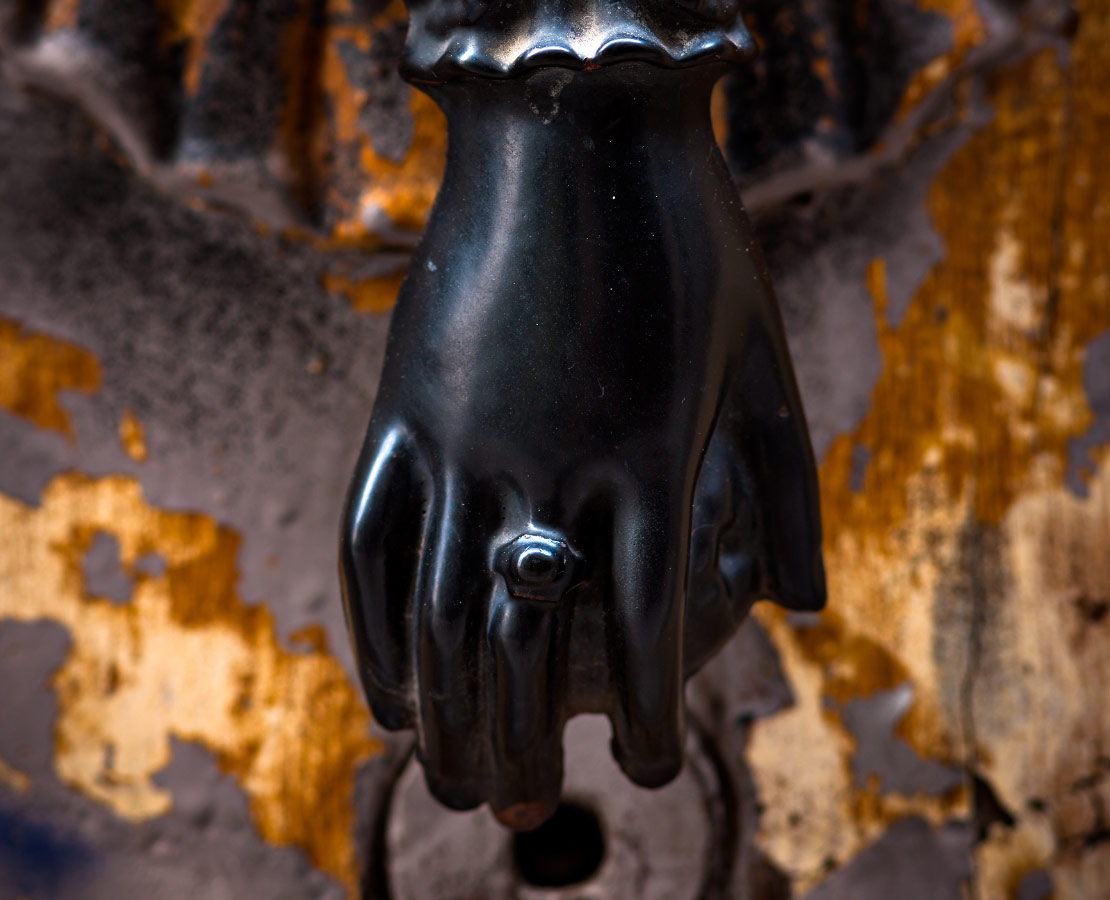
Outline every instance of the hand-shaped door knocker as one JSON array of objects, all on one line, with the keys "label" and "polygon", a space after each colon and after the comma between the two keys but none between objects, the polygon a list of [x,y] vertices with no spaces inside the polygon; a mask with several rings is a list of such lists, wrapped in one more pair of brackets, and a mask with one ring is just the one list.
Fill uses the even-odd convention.
[{"label": "hand-shaped door knocker", "polygon": [[761,596],[800,610],[819,609],[825,598],[815,466],[779,313],[752,231],[712,133],[708,111],[711,85],[754,47],[730,0],[413,0],[404,75],[433,97],[447,115],[449,144],[445,179],[393,314],[380,388],[342,523],[341,570],[348,622],[373,715],[387,729],[415,727],[428,785],[444,805],[463,810],[487,801],[502,823],[534,828],[556,809],[562,778],[562,729],[571,715],[596,711],[610,716],[615,757],[632,781],[650,788],[672,780],[683,764],[685,679],[718,650]]}]

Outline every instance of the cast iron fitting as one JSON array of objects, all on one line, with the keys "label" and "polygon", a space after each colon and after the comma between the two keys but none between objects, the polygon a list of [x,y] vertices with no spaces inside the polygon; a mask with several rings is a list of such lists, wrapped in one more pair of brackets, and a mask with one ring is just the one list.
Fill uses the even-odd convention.
[{"label": "cast iron fitting", "polygon": [[511,828],[534,828],[557,808],[563,773],[562,727],[576,713],[605,713],[611,721],[613,754],[630,779],[648,788],[663,785],[681,770],[684,741],[683,681],[722,646],[760,597],[796,610],[819,610],[825,601],[816,469],[779,313],[763,261],[711,129],[708,100],[714,81],[754,50],[732,0],[525,3],[491,0],[413,1],[404,70],[447,114],[449,145],[444,182],[394,311],[378,395],[343,519],[340,562],[345,606],[365,690],[376,720],[389,729],[415,728],[429,789],[447,806],[464,810],[485,802]]}]

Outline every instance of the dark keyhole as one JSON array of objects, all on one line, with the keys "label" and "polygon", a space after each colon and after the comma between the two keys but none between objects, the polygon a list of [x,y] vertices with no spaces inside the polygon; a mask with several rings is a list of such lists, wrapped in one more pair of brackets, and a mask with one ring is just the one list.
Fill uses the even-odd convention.
[{"label": "dark keyhole", "polygon": [[599,870],[605,854],[605,841],[600,822],[593,811],[571,803],[562,803],[548,821],[534,830],[517,834],[514,839],[514,858],[521,877],[530,884],[539,887],[562,887],[586,881]]}]

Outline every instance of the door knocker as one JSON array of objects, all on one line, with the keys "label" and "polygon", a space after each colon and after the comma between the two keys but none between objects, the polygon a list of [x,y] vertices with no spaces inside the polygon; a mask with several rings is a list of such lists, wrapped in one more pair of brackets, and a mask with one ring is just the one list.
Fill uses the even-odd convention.
[{"label": "door knocker", "polygon": [[403,73],[437,102],[447,115],[449,146],[445,179],[394,311],[377,399],[343,518],[340,561],[345,605],[361,676],[374,716],[388,729],[416,728],[418,754],[434,796],[457,810],[487,802],[506,826],[535,828],[560,800],[563,725],[575,713],[605,713],[612,721],[614,754],[628,778],[645,787],[662,786],[680,771],[684,739],[683,682],[725,642],[759,597],[799,610],[819,610],[825,599],[816,469],[778,308],[749,223],[710,128],[709,91],[729,67],[749,59],[755,47],[730,0],[413,0]]}]

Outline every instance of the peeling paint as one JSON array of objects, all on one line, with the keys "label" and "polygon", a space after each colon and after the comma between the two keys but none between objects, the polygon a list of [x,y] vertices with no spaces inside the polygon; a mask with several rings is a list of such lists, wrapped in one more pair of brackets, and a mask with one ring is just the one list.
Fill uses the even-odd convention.
[{"label": "peeling paint", "polygon": [[975,0],[916,0],[916,5],[924,11],[940,14],[951,20],[951,45],[949,50],[918,71],[911,79],[904,92],[895,116],[896,121],[905,119],[911,111],[958,70],[970,50],[979,45],[987,37],[987,27],[977,7]]},{"label": "peeling paint", "polygon": [[198,89],[210,39],[217,24],[230,8],[230,0],[158,0],[158,6],[165,19],[164,31],[166,43],[183,43],[185,48],[185,64],[183,74],[184,87],[189,94],[195,95]]},{"label": "peeling paint", "polygon": [[[168,811],[172,797],[152,779],[169,761],[171,736],[203,744],[216,754],[222,768],[238,780],[249,799],[252,816],[264,840],[302,847],[315,865],[355,889],[358,867],[352,839],[355,770],[380,749],[368,733],[369,716],[358,692],[334,658],[319,644],[302,653],[282,649],[268,608],[247,605],[237,592],[239,537],[206,515],[162,511],[147,504],[137,481],[119,476],[96,479],[69,473],[49,483],[37,508],[0,496],[0,532],[7,536],[0,548],[0,619],[57,621],[69,629],[74,645],[52,682],[60,704],[55,736],[55,770],[63,782],[111,807],[120,816],[139,821]],[[113,536],[119,543],[121,564],[135,584],[131,600],[123,605],[87,595],[82,570],[83,554],[98,531]],[[166,561],[163,573],[155,575],[137,564],[152,552]]]},{"label": "peeling paint", "polygon": [[119,426],[119,436],[122,447],[128,456],[133,460],[140,463],[146,461],[148,453],[145,436],[145,431],[141,423],[131,410],[126,410],[121,418]]},{"label": "peeling paint", "polygon": [[[1093,831],[1090,797],[1073,787],[1075,779],[1100,771],[1095,756],[1110,744],[1110,717],[1099,687],[1110,679],[1110,625],[1080,621],[1084,607],[1097,615],[1110,591],[1110,467],[1104,465],[1086,502],[1071,496],[1065,485],[1069,445],[1092,422],[1083,382],[1086,347],[1110,325],[1110,294],[1098,287],[1100,274],[1110,270],[1110,223],[1096,214],[1110,196],[1110,171],[1094,162],[1106,151],[1096,123],[1106,120],[1110,10],[1104,0],[1087,0],[1069,66],[1053,48],[999,73],[989,85],[994,119],[954,155],[933,184],[928,206],[948,253],[922,283],[898,327],[888,325],[885,261],[875,259],[868,273],[884,367],[861,427],[833,442],[821,469],[830,601],[819,622],[794,625],[777,609],[756,611],[775,643],[799,700],[794,708],[754,724],[750,760],[763,807],[758,844],[800,890],[856,854],[884,816],[853,802],[847,766],[853,749],[838,712],[845,697],[866,697],[908,678],[915,700],[897,732],[921,758],[968,769],[986,780],[1017,819],[1015,825],[994,824],[980,851],[974,895],[982,900],[1011,900],[1024,874],[1043,867],[1051,874],[1057,900],[1085,900],[1100,895],[1097,878],[1109,868],[1107,844],[1081,844]],[[967,815],[969,798],[932,813]],[[862,479],[853,463],[861,446],[870,457]]]},{"label": "peeling paint", "polygon": [[405,276],[404,271],[387,276],[357,279],[334,272],[325,272],[320,279],[323,289],[331,294],[343,295],[357,312],[387,313],[394,304]]},{"label": "peeling paint", "polygon": [[339,159],[350,153],[357,166],[357,196],[348,199],[334,185],[329,194],[330,203],[343,213],[331,232],[336,239],[344,241],[373,232],[377,217],[384,216],[394,228],[418,232],[423,228],[441,180],[446,158],[446,127],[443,115],[431,99],[421,92],[408,88],[410,113],[413,121],[412,140],[405,158],[398,162],[375,152],[372,136],[360,125],[360,113],[369,100],[369,86],[353,83],[342,50],[344,45],[351,44],[364,53],[370,52],[371,32],[404,19],[405,13],[400,0],[394,0],[367,26],[357,26],[338,16],[328,28],[321,66],[321,81],[330,115],[328,126],[331,137],[323,146],[333,148]]},{"label": "peeling paint", "polygon": [[[1076,498],[1063,486],[1030,492],[1017,500],[1006,517],[1007,567],[1013,574],[1014,590],[994,615],[982,651],[990,664],[982,666],[973,697],[977,739],[991,751],[984,768],[1000,801],[1017,815],[1021,824],[1011,836],[998,827],[982,850],[984,876],[993,891],[1010,885],[1028,869],[1043,867],[1052,873],[1058,900],[1086,898],[1099,895],[1073,889],[1091,863],[1087,856],[1102,858],[1103,871],[1110,870],[1110,842],[1099,843],[1096,836],[1107,828],[1104,818],[1110,793],[1110,709],[1104,695],[1110,679],[1110,463],[1100,469],[1087,498]],[[1000,865],[999,856],[1009,858],[1009,866]],[[1041,835],[1037,842],[1025,835]]]},{"label": "peeling paint", "polygon": [[31,784],[31,780],[29,776],[0,758],[0,784],[17,793],[22,794],[30,790]]},{"label": "peeling paint", "polygon": [[43,334],[27,332],[19,323],[0,318],[0,407],[40,427],[60,432],[72,441],[76,437],[69,414],[61,404],[59,395],[61,391],[95,392],[101,387],[101,369],[94,355],[75,345]]}]

